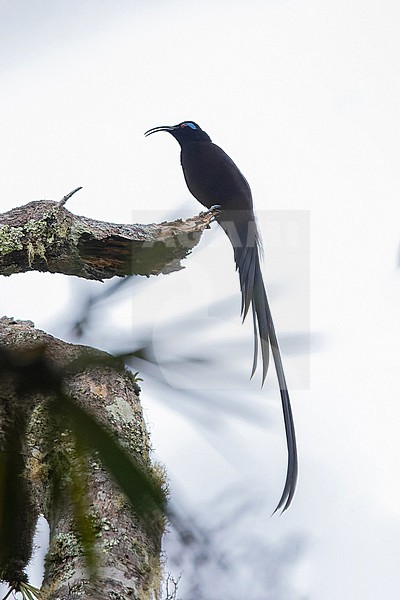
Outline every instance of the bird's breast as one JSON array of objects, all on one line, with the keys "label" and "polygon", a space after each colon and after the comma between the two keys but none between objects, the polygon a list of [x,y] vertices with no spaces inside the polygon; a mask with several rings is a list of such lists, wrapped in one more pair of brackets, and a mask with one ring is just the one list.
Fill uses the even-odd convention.
[{"label": "bird's breast", "polygon": [[251,190],[246,180],[238,168],[229,157],[221,148],[210,142],[192,142],[182,146],[181,155],[181,162],[186,182],[190,191],[199,202],[208,208],[219,203],[224,210],[252,210],[252,201]]}]

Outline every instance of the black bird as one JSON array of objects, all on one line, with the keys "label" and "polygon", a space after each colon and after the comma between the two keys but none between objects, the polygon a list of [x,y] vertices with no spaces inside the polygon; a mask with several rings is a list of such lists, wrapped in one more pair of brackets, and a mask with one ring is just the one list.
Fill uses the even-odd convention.
[{"label": "black bird", "polygon": [[228,236],[233,246],[235,263],[239,274],[242,297],[241,313],[244,320],[251,304],[253,317],[254,335],[254,355],[252,377],[257,367],[258,349],[260,340],[263,366],[263,385],[268,369],[270,344],[275,365],[280,388],[286,435],[288,454],[287,474],[283,492],[275,511],[281,509],[285,511],[290,505],[295,492],[298,472],[298,465],[294,421],[277,338],[260,268],[260,239],[255,220],[251,190],[247,181],[230,157],[219,147],[212,142],[208,134],[192,121],[185,121],[174,126],[160,126],[146,131],[146,136],[159,131],[167,131],[179,142],[181,149],[181,163],[186,183],[190,191],[199,202],[209,209],[217,206],[222,210],[216,218]]}]

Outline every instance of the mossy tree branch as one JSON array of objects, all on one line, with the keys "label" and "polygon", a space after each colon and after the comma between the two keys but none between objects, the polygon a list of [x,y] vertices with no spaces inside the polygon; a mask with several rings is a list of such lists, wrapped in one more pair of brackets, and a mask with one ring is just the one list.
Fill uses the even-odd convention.
[{"label": "mossy tree branch", "polygon": [[7,275],[35,270],[77,276],[88,279],[101,280],[115,276],[138,275],[156,275],[182,269],[181,262],[199,242],[202,232],[208,228],[217,211],[205,212],[184,221],[180,220],[155,224],[116,224],[99,221],[75,215],[66,209],[62,203],[48,200],[40,200],[31,202],[0,215],[0,274]]}]

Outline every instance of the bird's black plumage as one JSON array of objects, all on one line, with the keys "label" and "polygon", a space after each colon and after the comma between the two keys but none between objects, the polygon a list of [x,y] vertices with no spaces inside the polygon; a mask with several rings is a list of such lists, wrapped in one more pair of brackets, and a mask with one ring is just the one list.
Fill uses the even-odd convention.
[{"label": "bird's black plumage", "polygon": [[281,509],[285,511],[291,503],[296,487],[298,467],[295,432],[291,406],[276,334],[260,267],[260,240],[255,220],[251,190],[247,181],[230,157],[219,147],[213,143],[207,133],[192,121],[185,121],[174,126],[162,126],[151,129],[144,134],[148,135],[160,131],[168,131],[181,145],[181,162],[186,183],[190,191],[199,202],[208,208],[218,205],[222,208],[217,219],[232,243],[236,265],[239,275],[242,298],[242,310],[243,320],[252,306],[254,334],[254,355],[252,377],[256,369],[259,344],[261,348],[263,368],[262,382],[264,383],[269,363],[269,345],[271,348],[279,383],[284,417],[288,454],[288,462],[286,479],[283,492],[275,511]]}]

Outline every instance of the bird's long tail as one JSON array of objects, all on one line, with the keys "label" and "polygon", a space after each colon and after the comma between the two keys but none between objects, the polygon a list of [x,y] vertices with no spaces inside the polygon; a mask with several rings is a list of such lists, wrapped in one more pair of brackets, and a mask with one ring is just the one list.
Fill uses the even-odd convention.
[{"label": "bird's long tail", "polygon": [[285,377],[280,351],[260,266],[258,235],[254,221],[236,225],[235,240],[231,228],[227,228],[221,223],[233,245],[236,268],[239,274],[242,297],[242,305],[241,312],[244,321],[251,304],[252,309],[254,332],[254,357],[251,377],[255,373],[258,357],[258,347],[261,346],[261,350],[263,369],[262,383],[264,384],[268,369],[269,361],[269,346],[271,346],[272,353],[280,389],[286,436],[288,459],[286,479],[282,495],[274,512],[280,510],[285,511],[290,505],[295,492],[298,473],[298,463],[295,430],[290,400]]}]

